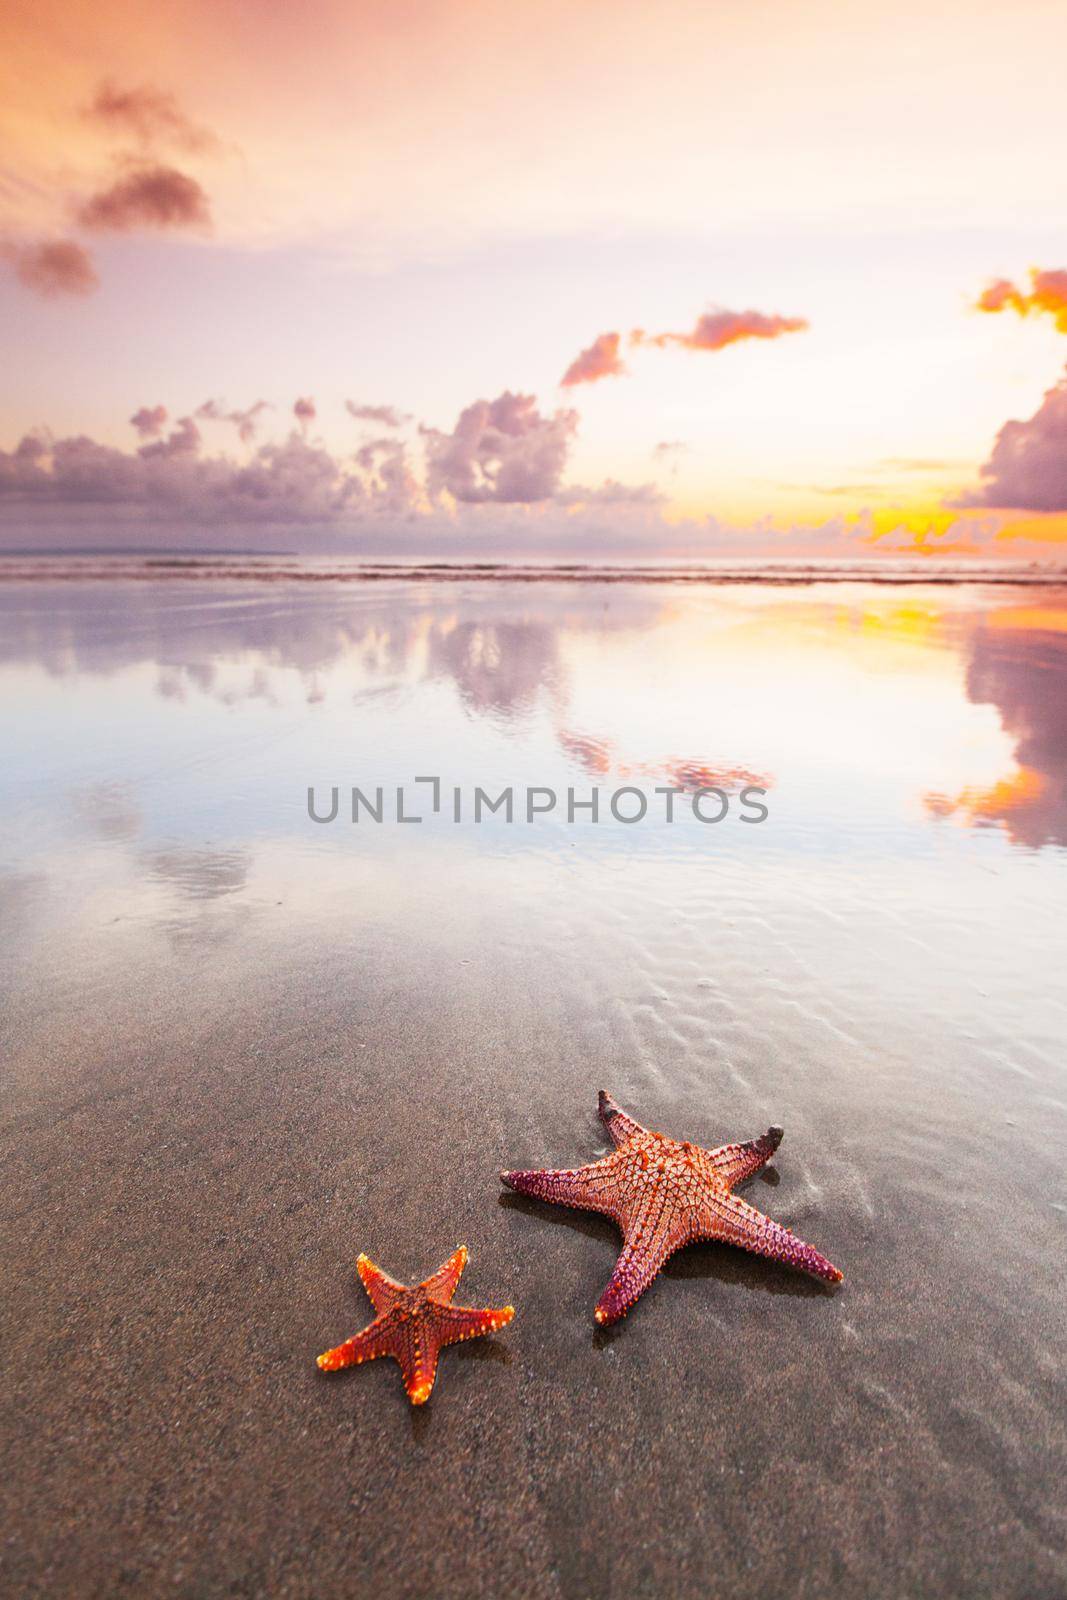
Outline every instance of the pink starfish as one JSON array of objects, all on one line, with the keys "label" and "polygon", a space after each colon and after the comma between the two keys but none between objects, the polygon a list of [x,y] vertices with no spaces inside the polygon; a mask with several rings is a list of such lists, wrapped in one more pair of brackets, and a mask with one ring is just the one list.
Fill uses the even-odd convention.
[{"label": "pink starfish", "polygon": [[844,1279],[841,1271],[812,1247],[735,1195],[734,1187],[763,1167],[780,1145],[784,1130],[774,1126],[759,1138],[710,1150],[645,1129],[600,1091],[599,1111],[616,1149],[603,1159],[573,1170],[505,1171],[500,1176],[509,1188],[547,1201],[600,1212],[615,1220],[625,1240],[614,1271],[596,1307],[595,1319],[606,1326],[624,1316],[674,1252],[691,1241],[712,1239],[728,1242],[836,1284]]}]

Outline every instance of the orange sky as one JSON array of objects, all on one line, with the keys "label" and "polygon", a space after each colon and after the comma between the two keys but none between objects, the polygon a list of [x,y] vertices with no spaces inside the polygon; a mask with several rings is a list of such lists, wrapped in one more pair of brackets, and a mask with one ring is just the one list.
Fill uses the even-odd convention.
[{"label": "orange sky", "polygon": [[[1067,337],[1030,268],[1053,274],[1067,262],[1052,156],[1067,134],[1061,79],[1067,12],[1033,0],[1005,12],[955,3],[705,5],[418,3],[83,5],[7,5],[0,54],[0,312],[16,378],[0,397],[0,447],[11,457],[27,432],[88,439],[132,461],[93,459],[93,494],[124,511],[203,521],[208,497],[250,527],[257,495],[268,517],[357,535],[369,516],[383,537],[390,518],[480,519],[479,548],[494,508],[535,545],[543,534],[652,551],[746,537],[745,549],[907,546],[1049,560],[1067,535],[1067,405],[1052,394],[1067,362]],[[0,526],[19,541],[43,519],[58,539],[65,515],[92,521],[68,452],[0,471]],[[195,468],[186,431],[163,464],[139,458],[211,399],[219,414],[257,412],[254,439],[198,418]],[[515,434],[501,437],[491,404],[507,393],[537,397]],[[347,401],[411,418],[396,431],[350,414]],[[137,436],[128,418],[162,405],[168,417],[159,435]],[[975,305],[997,279],[1016,287],[992,316]],[[315,415],[292,416],[297,397],[313,400]],[[1009,420],[1025,430],[995,443]]]}]

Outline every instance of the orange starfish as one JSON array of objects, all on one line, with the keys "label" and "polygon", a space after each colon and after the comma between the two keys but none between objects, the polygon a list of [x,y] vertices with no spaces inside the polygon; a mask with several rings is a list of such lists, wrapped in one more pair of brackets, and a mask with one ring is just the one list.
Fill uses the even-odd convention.
[{"label": "orange starfish", "polygon": [[725,1241],[807,1272],[830,1283],[842,1282],[843,1274],[819,1252],[732,1193],[736,1185],[759,1170],[776,1151],[784,1132],[774,1126],[758,1139],[710,1150],[645,1129],[600,1091],[598,1108],[616,1149],[605,1158],[574,1170],[506,1171],[499,1175],[510,1189],[547,1201],[600,1212],[612,1218],[623,1232],[624,1244],[613,1274],[596,1307],[595,1319],[606,1326],[622,1317],[655,1278],[669,1257],[684,1244],[704,1238]]},{"label": "orange starfish", "polygon": [[467,1260],[467,1248],[461,1245],[436,1272],[417,1286],[408,1287],[393,1280],[362,1253],[357,1260],[357,1271],[378,1315],[364,1330],[316,1359],[323,1371],[334,1371],[385,1355],[393,1357],[400,1365],[408,1397],[414,1405],[424,1404],[433,1389],[440,1350],[447,1345],[493,1332],[511,1322],[515,1308],[479,1309],[453,1306],[451,1302]]}]

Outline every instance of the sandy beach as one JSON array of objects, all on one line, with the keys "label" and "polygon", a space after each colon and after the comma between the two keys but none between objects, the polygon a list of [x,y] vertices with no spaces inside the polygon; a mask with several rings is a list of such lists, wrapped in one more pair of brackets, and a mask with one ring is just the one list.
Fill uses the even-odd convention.
[{"label": "sandy beach", "polygon": [[[1067,878],[1067,594],[732,589],[582,584],[167,585],[152,584],[0,585],[6,730],[0,865],[3,1094],[3,1585],[23,1596],[555,1597],[729,1594],[1052,1600],[1066,1590],[1062,915]],[[595,1100],[602,1087],[647,1125],[710,1146],[784,1125],[782,1149],[746,1197],[830,1256],[847,1275],[837,1292],[723,1245],[686,1249],[617,1328],[598,1332],[591,1313],[619,1249],[611,1224],[503,1192],[500,1167],[573,1166],[607,1150]],[[457,784],[648,785],[689,765],[735,789],[738,773],[765,779],[769,817],[760,827],[568,825],[558,812],[535,825],[316,826],[306,815],[307,785],[394,784],[431,772]],[[508,1330],[444,1353],[432,1400],[413,1410],[389,1360],[327,1377],[314,1358],[371,1319],[353,1267],[361,1250],[405,1282],[426,1276],[460,1242],[471,1250],[459,1300],[518,1308]]]}]

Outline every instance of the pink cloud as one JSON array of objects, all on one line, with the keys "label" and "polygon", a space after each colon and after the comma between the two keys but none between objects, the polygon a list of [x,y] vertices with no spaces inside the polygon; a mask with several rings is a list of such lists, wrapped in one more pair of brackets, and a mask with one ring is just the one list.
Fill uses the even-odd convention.
[{"label": "pink cloud", "polygon": [[976,300],[976,309],[990,314],[1011,310],[1024,317],[1033,314],[1045,314],[1051,316],[1058,331],[1067,334],[1067,270],[1048,270],[1030,269],[1031,286],[1029,290],[1019,288],[1010,280],[1004,278],[993,280]]},{"label": "pink cloud", "polygon": [[160,404],[153,407],[140,407],[129,419],[130,424],[138,433],[142,439],[151,439],[159,437],[167,420],[168,414],[166,407]]},{"label": "pink cloud", "polygon": [[94,291],[100,284],[89,253],[78,242],[60,239],[19,245],[10,243],[0,245],[0,255],[11,261],[20,284],[47,299],[67,295],[84,296]]},{"label": "pink cloud", "polygon": [[427,454],[427,486],[433,498],[445,491],[458,502],[532,503],[549,499],[557,492],[577,425],[577,415],[572,409],[542,416],[533,396],[505,392],[493,401],[478,400],[462,412],[451,434],[423,428]]},{"label": "pink cloud", "polygon": [[316,418],[317,413],[314,401],[311,397],[298,397],[293,406],[293,413],[300,425],[301,429],[305,431]]},{"label": "pink cloud", "polygon": [[383,437],[371,441],[361,447],[354,458],[365,476],[365,480],[381,509],[403,514],[411,511],[419,498],[419,485],[411,468],[406,447],[403,442],[391,437]]},{"label": "pink cloud", "polygon": [[411,509],[403,503],[407,485],[398,459],[376,463],[370,472],[353,471],[294,431],[285,441],[262,444],[248,462],[202,454],[200,433],[191,416],[180,419],[170,434],[129,452],[100,444],[85,435],[56,439],[40,434],[26,435],[12,452],[0,451],[0,497],[24,524],[29,510],[84,514],[97,507],[125,510],[147,523],[158,521],[213,527],[235,522],[309,524],[328,524],[354,509],[370,514]]},{"label": "pink cloud", "polygon": [[134,137],[143,146],[168,144],[193,153],[209,151],[217,147],[218,141],[210,131],[196,124],[182,111],[173,95],[149,86],[121,89],[106,80],[98,90],[95,98],[83,115],[115,133]]},{"label": "pink cloud", "polygon": [[765,314],[751,309],[737,312],[720,309],[705,313],[699,317],[693,329],[687,333],[669,332],[652,335],[636,328],[631,335],[633,345],[650,345],[660,348],[675,345],[686,349],[713,352],[722,350],[733,344],[747,340],[773,340],[790,333],[806,331],[811,324],[804,318]]},{"label": "pink cloud", "polygon": [[1030,419],[1009,421],[1000,429],[990,457],[980,470],[985,485],[959,501],[959,505],[1004,508],[1042,512],[1067,512],[1067,375],[1067,371],[1058,384],[1046,392],[1042,404]]},{"label": "pink cloud", "polygon": [[237,430],[240,441],[246,444],[254,439],[262,412],[270,409],[270,403],[261,399],[244,410],[239,409],[227,410],[219,402],[209,399],[198,408],[195,414],[199,420],[222,421],[233,424]]},{"label": "pink cloud", "polygon": [[346,399],[345,406],[347,411],[355,420],[369,422],[392,428],[399,428],[412,419],[409,415],[401,412],[397,408],[387,405],[360,404]]},{"label": "pink cloud", "polygon": [[561,381],[561,387],[575,386],[579,384],[596,382],[607,377],[624,375],[627,370],[619,355],[620,335],[617,331],[600,334],[587,349],[582,350],[568,368]]},{"label": "pink cloud", "polygon": [[558,491],[555,497],[558,504],[565,506],[655,506],[664,503],[667,498],[656,485],[649,483],[627,485],[613,479],[609,479],[595,488],[581,485],[570,485]]},{"label": "pink cloud", "polygon": [[179,420],[175,427],[165,439],[161,438],[141,446],[138,453],[141,458],[147,460],[169,458],[180,456],[194,456],[198,453],[201,441],[201,434],[192,418],[187,416]]},{"label": "pink cloud", "polygon": [[161,165],[146,165],[133,169],[109,187],[90,197],[78,210],[77,219],[87,230],[129,232],[141,229],[210,228],[211,220],[208,196],[196,180],[172,167]]}]

